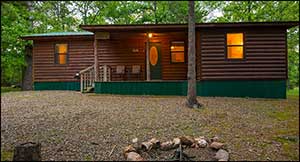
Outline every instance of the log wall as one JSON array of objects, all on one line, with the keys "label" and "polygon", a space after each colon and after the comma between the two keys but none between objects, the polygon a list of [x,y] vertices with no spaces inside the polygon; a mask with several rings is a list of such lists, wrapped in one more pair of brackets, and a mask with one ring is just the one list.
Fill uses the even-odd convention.
[{"label": "log wall", "polygon": [[[110,65],[112,68],[112,81],[131,80],[145,80],[146,74],[146,52],[145,50],[147,38],[145,33],[114,32],[110,34],[110,40],[98,40],[98,55],[99,65],[104,64]],[[187,48],[187,36],[185,32],[167,32],[163,33],[153,33],[153,37],[150,38],[150,42],[159,42],[161,45],[161,70],[163,80],[185,80],[187,71],[187,63],[171,63],[170,52],[170,45],[171,41],[185,41]],[[132,75],[128,74],[124,75],[120,75],[116,74],[116,65],[122,65],[126,66],[126,70],[130,72],[132,65],[140,65],[142,70],[141,75]]]},{"label": "log wall", "polygon": [[[91,37],[82,37],[77,39],[76,37],[66,37],[58,39],[48,39],[34,40],[33,57],[33,78],[35,82],[56,81],[62,81],[66,82],[71,81],[79,81],[76,79],[74,79],[75,74],[81,70],[89,66],[93,65],[94,61],[93,46],[93,36]],[[69,47],[68,48],[68,53],[69,57],[68,64],[64,65],[55,64],[55,43],[68,43]]]},{"label": "log wall", "polygon": [[[198,32],[197,57],[197,80],[207,80],[250,79],[287,79],[286,34],[286,29],[276,28],[246,28],[242,29],[240,28],[216,29],[202,30]],[[244,52],[245,58],[242,60],[228,60],[226,57],[226,32],[244,32]]]}]

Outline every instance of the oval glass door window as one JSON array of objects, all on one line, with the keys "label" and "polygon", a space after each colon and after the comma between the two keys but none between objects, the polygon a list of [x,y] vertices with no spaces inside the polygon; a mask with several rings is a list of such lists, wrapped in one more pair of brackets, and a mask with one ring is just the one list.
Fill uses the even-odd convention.
[{"label": "oval glass door window", "polygon": [[154,46],[153,45],[150,49],[150,62],[152,66],[155,66],[157,64],[158,58],[158,52],[156,47]]}]

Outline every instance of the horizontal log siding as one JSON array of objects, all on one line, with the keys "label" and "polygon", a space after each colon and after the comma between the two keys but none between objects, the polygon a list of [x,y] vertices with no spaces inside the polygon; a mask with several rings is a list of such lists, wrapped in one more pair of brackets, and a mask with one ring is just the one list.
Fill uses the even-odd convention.
[{"label": "horizontal log siding", "polygon": [[[198,34],[200,35],[198,44],[199,48],[197,50],[197,80],[216,80],[239,79],[286,79],[287,74],[286,49],[286,37],[284,29],[264,28],[255,28],[251,29],[247,28],[243,29],[236,29],[230,28],[232,29],[212,30],[201,30]],[[226,32],[243,32],[245,37],[244,50],[245,60],[226,60],[225,42]]]},{"label": "horizontal log siding", "polygon": [[[74,79],[75,74],[81,70],[89,66],[93,65],[94,61],[93,46],[93,37],[88,38],[83,38],[82,40],[74,39],[66,39],[68,40],[61,39],[57,40],[49,39],[48,41],[38,40],[34,40],[33,53],[33,76],[34,82],[59,81],[59,82],[78,81],[77,79]],[[69,59],[67,65],[61,65],[55,64],[54,60],[55,54],[54,43],[64,43],[66,42],[69,46],[68,51]]]},{"label": "horizontal log siding", "polygon": [[[146,72],[145,74],[146,68],[145,64],[146,62],[146,53],[145,49],[146,41],[146,37],[145,33],[138,33],[118,32],[110,33],[110,40],[99,40],[97,46],[99,65],[107,64],[111,66],[112,70],[112,81],[131,80],[145,80]],[[162,80],[186,80],[187,64],[185,63],[177,63],[175,64],[170,62],[170,41],[184,41],[187,43],[186,33],[180,32],[170,32],[166,33],[153,33],[153,36],[150,40],[150,42],[161,42],[161,60]],[[132,65],[140,65],[143,72],[139,75],[129,75],[131,74],[120,75],[116,74],[116,65],[125,65],[128,72],[131,69]],[[132,49],[138,49],[138,52],[133,52]]]}]

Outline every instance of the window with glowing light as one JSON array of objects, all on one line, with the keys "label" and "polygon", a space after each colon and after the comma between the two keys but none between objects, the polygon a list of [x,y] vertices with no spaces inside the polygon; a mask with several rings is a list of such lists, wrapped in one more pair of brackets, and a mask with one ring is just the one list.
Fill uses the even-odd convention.
[{"label": "window with glowing light", "polygon": [[184,63],[185,61],[185,50],[184,41],[175,41],[171,42],[170,50],[171,56],[171,62],[174,63]]},{"label": "window with glowing light", "polygon": [[55,47],[55,63],[58,64],[67,64],[68,47],[68,44],[56,44]]},{"label": "window with glowing light", "polygon": [[244,37],[243,33],[227,33],[227,59],[243,59],[244,57],[244,51],[243,44],[244,46],[244,41],[243,37]]}]

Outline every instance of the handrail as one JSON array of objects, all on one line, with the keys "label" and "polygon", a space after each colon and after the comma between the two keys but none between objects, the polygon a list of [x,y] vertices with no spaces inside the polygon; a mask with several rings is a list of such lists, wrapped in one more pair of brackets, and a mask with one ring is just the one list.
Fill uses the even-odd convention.
[{"label": "handrail", "polygon": [[98,76],[95,76],[95,70],[94,65],[93,65],[84,69],[79,72],[80,76],[80,88],[81,92],[87,91],[89,87],[90,88],[93,88],[95,83],[95,80],[102,82],[112,81],[111,80],[111,67],[108,65],[100,65],[99,68],[99,72]]},{"label": "handrail", "polygon": [[86,68],[85,69],[80,71],[79,74],[85,73],[85,72],[90,70],[90,69],[94,68],[94,65],[90,66]]},{"label": "handrail", "polygon": [[94,87],[95,76],[94,75],[95,71],[94,69],[94,65],[93,65],[91,66],[90,66],[79,72],[80,76],[80,91],[83,92],[87,90],[88,90],[89,87]]}]

